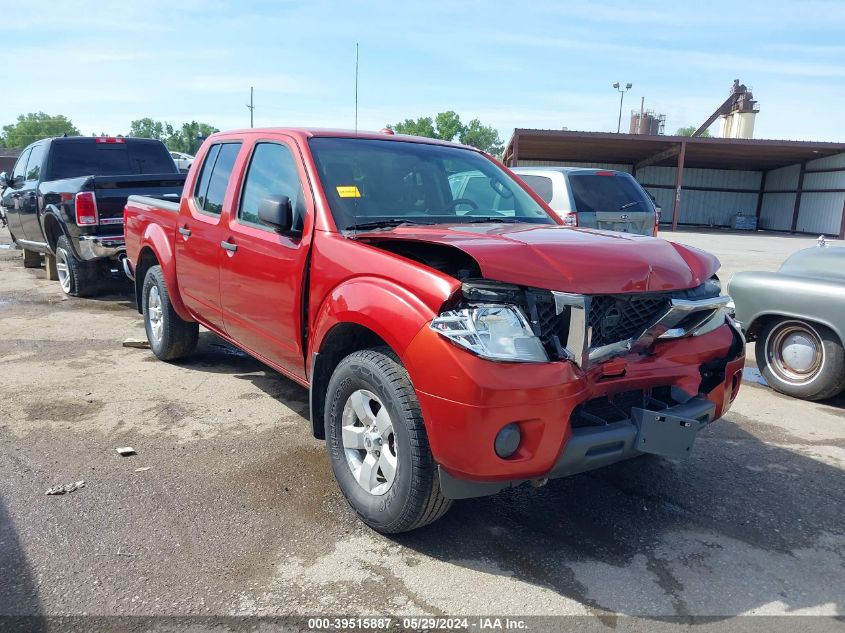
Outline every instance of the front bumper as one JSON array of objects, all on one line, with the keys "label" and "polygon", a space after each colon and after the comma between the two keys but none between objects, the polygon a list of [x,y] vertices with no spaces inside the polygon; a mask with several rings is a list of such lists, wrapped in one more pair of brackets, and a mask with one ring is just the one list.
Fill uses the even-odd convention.
[{"label": "front bumper", "polygon": [[[601,426],[573,428],[563,450],[551,470],[543,479],[561,478],[600,468],[647,453],[676,458],[683,458],[689,455],[693,442],[698,433],[715,419],[716,404],[703,397],[695,397],[684,403],[656,411],[639,408],[632,409],[633,415],[628,419]],[[441,467],[439,473],[441,489],[445,496],[453,499],[477,497],[496,493],[504,489],[524,482],[519,480],[488,482],[481,482],[456,478]]]},{"label": "front bumper", "polygon": [[[488,362],[455,347],[427,328],[419,333],[404,358],[416,390],[433,455],[439,466],[444,494],[453,498],[487,495],[526,481],[566,476],[607,465],[648,452],[680,457],[678,438],[661,438],[652,415],[632,412],[630,418],[602,426],[572,428],[570,421],[576,408],[591,400],[634,390],[670,389],[678,396],[667,411],[657,413],[690,424],[683,435],[690,440],[707,424],[723,415],[736,397],[744,364],[744,340],[736,328],[727,324],[705,335],[656,342],[648,354],[632,354],[582,370],[569,361],[533,365]],[[500,458],[494,451],[495,438],[500,429],[513,422],[519,426],[522,438],[519,448],[510,458]],[[659,450],[645,451],[639,439],[652,439]]]},{"label": "front bumper", "polygon": [[91,260],[107,258],[115,259],[125,252],[125,240],[123,235],[102,236],[86,235],[81,235],[78,241],[78,248],[79,256],[84,260]]}]

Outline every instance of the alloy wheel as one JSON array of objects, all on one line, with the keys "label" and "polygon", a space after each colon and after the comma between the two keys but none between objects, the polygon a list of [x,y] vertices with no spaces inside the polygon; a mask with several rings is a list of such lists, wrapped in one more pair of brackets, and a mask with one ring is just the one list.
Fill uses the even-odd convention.
[{"label": "alloy wheel", "polygon": [[387,410],[379,398],[369,390],[359,389],[351,394],[345,403],[342,415],[342,442],[347,463],[357,483],[370,494],[378,496],[383,495],[389,491],[395,479],[398,463],[393,425]]},{"label": "alloy wheel", "polygon": [[62,289],[66,294],[69,294],[71,290],[71,280],[69,260],[69,255],[62,247],[56,250],[56,268],[59,282]]},{"label": "alloy wheel", "polygon": [[147,309],[150,325],[151,334],[156,344],[161,342],[163,331],[163,314],[161,296],[157,285],[153,285],[150,289],[147,302]]}]

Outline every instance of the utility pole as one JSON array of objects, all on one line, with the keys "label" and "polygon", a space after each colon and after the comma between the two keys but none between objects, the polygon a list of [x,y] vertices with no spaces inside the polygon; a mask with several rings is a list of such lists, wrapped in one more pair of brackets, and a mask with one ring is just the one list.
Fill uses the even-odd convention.
[{"label": "utility pole", "polygon": [[359,65],[359,45],[356,41],[356,48],[355,71],[355,109],[354,130],[357,135],[358,121],[358,87]]},{"label": "utility pole", "polygon": [[643,134],[645,133],[642,128],[643,124],[644,112],[644,95],[641,99],[641,104],[640,117],[638,122],[637,131],[638,134]]},{"label": "utility pole", "polygon": [[250,92],[250,103],[246,106],[250,111],[250,128],[254,128],[254,110],[255,108],[253,100],[254,93],[254,89],[251,85]]}]

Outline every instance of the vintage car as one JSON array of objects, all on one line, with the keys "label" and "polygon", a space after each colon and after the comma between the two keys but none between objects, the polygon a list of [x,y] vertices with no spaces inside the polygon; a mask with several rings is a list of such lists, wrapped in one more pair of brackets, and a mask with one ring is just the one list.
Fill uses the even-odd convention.
[{"label": "vintage car", "polygon": [[770,386],[787,395],[812,400],[820,400],[833,397],[845,390],[845,269],[845,248],[828,246],[821,237],[818,247],[801,250],[789,257],[776,272],[744,272],[736,274],[730,282],[728,291],[735,303],[736,319],[740,321],[749,341],[756,340],[756,359],[760,371]]}]

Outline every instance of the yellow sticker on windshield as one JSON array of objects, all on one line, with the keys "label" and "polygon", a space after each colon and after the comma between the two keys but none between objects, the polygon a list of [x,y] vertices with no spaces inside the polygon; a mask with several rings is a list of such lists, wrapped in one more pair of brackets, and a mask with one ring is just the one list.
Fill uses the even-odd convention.
[{"label": "yellow sticker on windshield", "polygon": [[360,198],[361,194],[359,190],[354,184],[350,186],[337,186],[336,189],[339,196],[343,198]]}]

